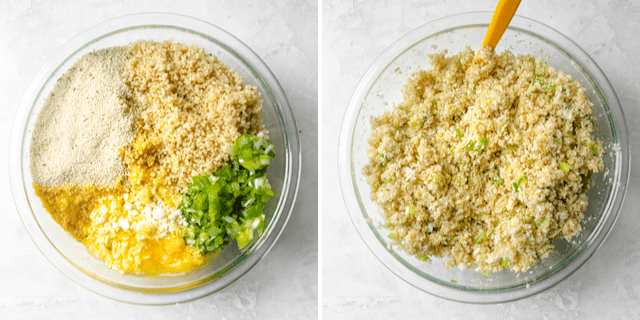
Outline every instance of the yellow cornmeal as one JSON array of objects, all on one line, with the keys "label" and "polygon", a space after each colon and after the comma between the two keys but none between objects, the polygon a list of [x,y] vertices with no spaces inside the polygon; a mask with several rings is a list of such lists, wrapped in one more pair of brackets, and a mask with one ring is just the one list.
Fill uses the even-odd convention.
[{"label": "yellow cornmeal", "polygon": [[50,213],[53,219],[77,240],[83,242],[86,237],[86,229],[90,222],[90,215],[96,204],[95,200],[99,198],[107,196],[116,192],[119,187],[113,187],[109,188],[105,187],[85,186],[66,184],[62,186],[52,187],[42,187],[35,183],[33,183],[36,194],[41,200],[45,209]]}]

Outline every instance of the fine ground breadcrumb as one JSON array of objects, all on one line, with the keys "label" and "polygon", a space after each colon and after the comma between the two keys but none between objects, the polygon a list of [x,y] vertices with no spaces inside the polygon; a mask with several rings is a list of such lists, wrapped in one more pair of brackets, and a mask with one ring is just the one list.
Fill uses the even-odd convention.
[{"label": "fine ground breadcrumb", "polygon": [[125,63],[130,55],[121,47],[113,47],[92,52],[85,55],[68,70],[56,83],[53,90],[46,99],[35,123],[30,149],[30,169],[35,183],[45,187],[58,186],[70,183],[79,184],[114,185],[125,173],[125,167],[119,149],[131,142],[135,133],[134,124],[136,117],[136,110],[130,106],[127,100],[131,98],[131,91],[125,85]]},{"label": "fine ground breadcrumb", "polygon": [[525,271],[554,250],[552,240],[563,237],[568,240],[581,230],[580,222],[587,204],[588,181],[592,173],[603,169],[601,143],[593,138],[592,104],[580,84],[565,73],[529,56],[515,55],[507,51],[497,54],[486,46],[479,51],[480,63],[473,63],[475,55],[471,48],[447,58],[446,52],[430,56],[431,70],[415,72],[403,89],[403,101],[380,116],[371,118],[372,133],[369,138],[368,164],[362,169],[372,187],[372,200],[379,205],[394,242],[407,252],[420,256],[448,257],[447,267],[472,268],[484,272],[498,271],[507,268],[517,272]]}]

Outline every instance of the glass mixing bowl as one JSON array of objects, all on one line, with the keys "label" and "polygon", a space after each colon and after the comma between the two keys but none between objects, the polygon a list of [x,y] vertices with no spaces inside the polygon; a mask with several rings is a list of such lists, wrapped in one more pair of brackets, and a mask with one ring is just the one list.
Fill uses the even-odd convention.
[{"label": "glass mixing bowl", "polygon": [[507,270],[484,275],[472,270],[444,267],[445,259],[435,259],[428,264],[402,251],[388,248],[388,232],[383,226],[384,219],[370,198],[370,188],[363,175],[362,168],[367,162],[367,139],[371,132],[370,117],[377,116],[402,101],[402,87],[413,72],[430,67],[427,55],[447,50],[452,55],[470,46],[476,51],[482,42],[493,12],[483,12],[454,15],[430,22],[405,35],[385,50],[366,72],[357,86],[349,102],[341,128],[338,155],[340,182],[344,200],[351,218],[358,232],[368,247],[384,265],[401,278],[417,288],[440,297],[463,302],[484,303],[503,302],[522,298],[542,291],[560,282],[586,262],[603,242],[616,220],[624,198],[629,174],[629,156],[628,135],[623,111],[616,95],[605,75],[591,58],[571,40],[544,24],[520,16],[515,16],[496,49],[498,53],[507,49],[516,54],[528,54],[545,59],[548,64],[571,75],[582,84],[593,103],[596,126],[595,135],[605,146],[604,163],[606,169],[591,176],[595,184],[587,194],[589,201],[582,224],[583,231],[568,242],[564,239],[554,241],[556,251],[526,272],[516,273]]},{"label": "glass mixing bowl", "polygon": [[[260,261],[274,244],[284,228],[290,215],[298,189],[301,157],[299,136],[294,118],[284,92],[274,75],[265,64],[249,47],[227,32],[206,22],[183,16],[170,14],[137,14],[106,21],[83,32],[64,45],[44,64],[28,87],[19,106],[11,134],[9,164],[11,188],[16,206],[27,231],[37,246],[50,262],[72,280],[90,290],[107,297],[126,302],[144,304],[169,304],[198,298],[221,289],[241,277]],[[234,242],[229,245],[207,265],[191,273],[171,276],[148,276],[122,275],[106,267],[102,261],[93,257],[82,244],[76,241],[57,224],[43,207],[39,198],[35,195],[29,165],[29,149],[33,126],[45,99],[59,77],[83,55],[93,50],[126,44],[141,39],[160,41],[171,39],[183,43],[194,43],[215,55],[242,76],[246,84],[256,86],[264,99],[262,119],[275,148],[276,157],[271,160],[267,175],[275,194],[265,207],[266,219],[264,233],[241,251]]]}]

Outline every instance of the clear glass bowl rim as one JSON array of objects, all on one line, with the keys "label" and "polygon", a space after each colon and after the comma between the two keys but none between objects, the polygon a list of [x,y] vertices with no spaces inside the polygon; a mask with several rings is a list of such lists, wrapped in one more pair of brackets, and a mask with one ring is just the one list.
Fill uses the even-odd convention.
[{"label": "clear glass bowl rim", "polygon": [[[64,44],[47,60],[36,74],[25,91],[18,108],[12,128],[9,149],[9,178],[15,206],[28,234],[42,253],[56,268],[73,281],[83,287],[98,294],[112,299],[135,304],[170,304],[193,300],[215,292],[231,284],[252,269],[271,249],[284,229],[292,212],[299,186],[301,167],[301,147],[296,122],[284,91],[275,76],[261,58],[245,44],[237,38],[224,30],[208,22],[182,15],[166,13],[143,13],[123,16],[104,21],[83,31]],[[26,123],[36,98],[41,94],[42,85],[55,69],[81,48],[109,34],[138,27],[154,28],[164,26],[182,31],[196,33],[224,48],[245,64],[261,82],[268,94],[274,105],[280,121],[279,126],[284,133],[286,155],[285,164],[285,175],[282,194],[283,202],[274,214],[275,220],[271,231],[264,239],[260,239],[250,254],[244,254],[243,260],[214,281],[210,281],[215,275],[196,283],[156,292],[138,291],[134,288],[120,288],[102,282],[78,269],[59,253],[42,232],[29,206],[21,170],[14,170],[22,167],[21,158],[23,136],[27,129]]]},{"label": "clear glass bowl rim", "polygon": [[448,16],[431,21],[407,33],[390,45],[369,67],[354,90],[347,107],[341,128],[338,149],[338,172],[343,198],[349,215],[361,238],[379,261],[393,273],[409,284],[427,293],[450,300],[471,303],[499,303],[521,299],[543,291],[553,286],[569,276],[585,263],[602,244],[610,232],[618,217],[626,192],[630,172],[629,168],[630,158],[627,126],[622,108],[613,88],[605,75],[592,58],[574,42],[556,30],[544,24],[528,18],[516,15],[508,28],[523,30],[566,52],[582,65],[583,70],[591,75],[610,110],[609,116],[620,147],[617,158],[612,191],[613,196],[608,208],[585,248],[551,274],[520,287],[499,291],[464,290],[462,286],[429,279],[419,276],[408,268],[381,245],[372,225],[365,220],[368,215],[360,203],[359,195],[357,195],[353,173],[355,169],[351,160],[352,137],[360,108],[371,86],[390,63],[398,56],[423,39],[452,30],[470,27],[487,27],[494,12],[467,12]]}]

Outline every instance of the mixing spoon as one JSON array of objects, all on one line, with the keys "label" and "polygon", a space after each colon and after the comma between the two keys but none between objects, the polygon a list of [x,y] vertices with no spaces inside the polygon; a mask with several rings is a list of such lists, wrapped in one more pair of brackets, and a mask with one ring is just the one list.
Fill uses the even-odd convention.
[{"label": "mixing spoon", "polygon": [[500,0],[495,10],[491,21],[483,42],[482,46],[489,46],[495,50],[496,46],[513,17],[521,1],[522,0]]}]

